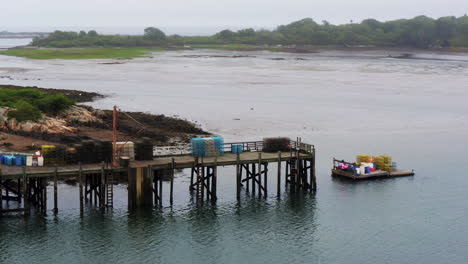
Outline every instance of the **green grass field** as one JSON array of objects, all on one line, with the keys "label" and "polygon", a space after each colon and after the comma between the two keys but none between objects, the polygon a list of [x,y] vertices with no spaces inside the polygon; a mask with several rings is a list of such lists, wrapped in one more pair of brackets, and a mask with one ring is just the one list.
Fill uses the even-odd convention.
[{"label": "green grass field", "polygon": [[128,58],[145,57],[149,52],[156,51],[162,51],[162,48],[65,48],[63,49],[13,49],[2,51],[0,51],[0,55],[16,56],[34,59],[101,59],[124,58]]}]

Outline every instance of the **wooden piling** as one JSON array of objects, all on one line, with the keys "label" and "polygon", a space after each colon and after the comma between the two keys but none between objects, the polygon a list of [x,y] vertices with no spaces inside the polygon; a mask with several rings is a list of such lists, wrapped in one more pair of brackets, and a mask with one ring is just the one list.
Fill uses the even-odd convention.
[{"label": "wooden piling", "polygon": [[99,179],[97,174],[93,174],[92,177],[93,184],[92,186],[92,190],[94,190],[94,205],[97,206],[98,204],[98,194],[97,189],[99,185]]},{"label": "wooden piling", "polygon": [[170,204],[173,205],[173,190],[174,184],[175,168],[175,160],[176,159],[172,158],[171,171],[170,188]]},{"label": "wooden piling", "polygon": [[208,201],[211,197],[211,190],[210,186],[211,187],[210,183],[212,174],[212,167],[207,167],[206,180],[206,188],[207,190],[206,194],[206,198]]},{"label": "wooden piling", "polygon": [[253,196],[255,196],[256,192],[256,167],[255,163],[252,163],[251,179],[252,195]]},{"label": "wooden piling", "polygon": [[246,191],[247,193],[250,192],[250,181],[249,168],[249,164],[243,164],[245,165],[241,165],[241,175],[242,173],[242,172],[245,168],[246,182],[245,180],[246,187]]},{"label": "wooden piling", "polygon": [[104,209],[106,204],[105,198],[106,194],[105,190],[106,180],[105,169],[105,165],[103,161],[101,164],[101,175],[99,189],[99,205],[101,209]]},{"label": "wooden piling", "polygon": [[316,177],[316,171],[315,164],[316,166],[315,159],[315,151],[314,149],[313,156],[311,159],[310,173],[312,189],[313,189],[313,192],[316,192],[317,188]]},{"label": "wooden piling", "polygon": [[262,161],[262,154],[260,151],[258,154],[258,197],[261,198],[262,194]]},{"label": "wooden piling", "polygon": [[24,215],[29,217],[30,211],[29,196],[30,198],[28,184],[26,172],[26,167],[23,167],[22,185],[23,189],[23,197]]},{"label": "wooden piling", "polygon": [[215,158],[213,171],[212,188],[212,201],[216,201],[217,199],[217,168],[218,166],[217,161],[218,157],[216,155]]},{"label": "wooden piling", "polygon": [[43,200],[43,213],[46,214],[47,212],[47,190],[48,182],[48,178],[44,178],[43,180],[44,182],[42,183],[43,187],[43,198],[42,196]]},{"label": "wooden piling", "polygon": [[200,190],[200,202],[202,205],[205,198],[205,167],[203,161],[203,157],[202,159],[201,174],[199,170],[199,185],[201,189]]},{"label": "wooden piling", "polygon": [[236,167],[236,188],[237,186],[236,191],[237,191],[236,194],[237,201],[240,201],[241,184],[240,171],[240,156],[241,155],[237,154]]},{"label": "wooden piling", "polygon": [[278,151],[278,157],[277,174],[277,196],[280,197],[281,193],[281,153],[282,155],[281,151]]},{"label": "wooden piling", "polygon": [[163,198],[162,200],[163,194],[163,180],[162,176],[164,175],[160,175],[159,182],[159,206],[162,207],[163,203]]},{"label": "wooden piling", "polygon": [[160,171],[156,171],[155,174],[153,181],[154,187],[153,185],[154,191],[153,189],[154,195],[154,204],[155,206],[159,205],[159,193],[158,188],[159,190],[159,184],[160,176],[161,172]]},{"label": "wooden piling", "polygon": [[54,207],[53,211],[55,215],[56,214],[58,213],[58,170],[57,166],[55,166],[54,179]]},{"label": "wooden piling", "polygon": [[267,198],[268,192],[268,163],[265,163],[264,166],[264,197]]},{"label": "wooden piling", "polygon": [[83,193],[83,180],[82,165],[83,164],[79,163],[79,176],[78,174],[79,180],[79,196],[80,210],[80,214],[82,215],[84,211]]},{"label": "wooden piling", "polygon": [[[196,162],[194,161],[192,166],[191,173],[191,177],[189,189],[191,191],[195,190],[194,189],[194,177],[196,166]],[[198,159],[197,157],[196,160]]]}]

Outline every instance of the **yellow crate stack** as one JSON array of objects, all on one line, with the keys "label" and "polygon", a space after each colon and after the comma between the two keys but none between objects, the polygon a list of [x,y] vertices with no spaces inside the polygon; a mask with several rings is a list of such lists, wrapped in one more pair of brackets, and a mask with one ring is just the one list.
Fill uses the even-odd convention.
[{"label": "yellow crate stack", "polygon": [[359,164],[363,162],[366,163],[372,162],[372,158],[374,158],[370,155],[364,154],[359,154],[361,155],[357,155],[356,160],[357,163]]},{"label": "yellow crate stack", "polygon": [[377,169],[380,170],[390,172],[392,171],[392,157],[387,155],[382,155],[377,157],[376,156],[376,161]]}]

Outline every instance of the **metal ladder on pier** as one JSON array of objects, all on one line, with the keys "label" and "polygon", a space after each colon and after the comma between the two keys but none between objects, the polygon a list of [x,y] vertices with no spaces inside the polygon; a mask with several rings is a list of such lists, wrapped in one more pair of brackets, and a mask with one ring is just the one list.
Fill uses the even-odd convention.
[{"label": "metal ladder on pier", "polygon": [[113,199],[114,195],[113,190],[114,180],[114,176],[112,171],[110,171],[107,173],[106,182],[106,207],[111,208],[113,208]]}]

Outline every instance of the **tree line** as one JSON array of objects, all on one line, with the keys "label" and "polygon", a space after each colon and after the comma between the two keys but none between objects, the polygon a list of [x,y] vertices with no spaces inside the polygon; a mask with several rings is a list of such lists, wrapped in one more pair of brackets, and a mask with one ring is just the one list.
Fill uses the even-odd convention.
[{"label": "tree line", "polygon": [[286,25],[282,25],[273,30],[255,30],[251,28],[234,31],[227,29],[210,36],[186,36],[172,35],[168,36],[158,28],[151,27],[145,29],[143,36],[100,35],[94,30],[87,32],[71,32],[55,31],[46,38],[35,38],[31,44],[35,46],[62,47],[78,47],[93,46],[116,47],[165,46],[176,46],[202,44],[238,44],[261,45],[304,45],[327,46],[346,46],[367,45],[376,46],[430,48],[435,47],[468,47],[468,15],[457,17],[452,16],[435,19],[425,16],[420,16],[410,19],[402,19],[383,22],[373,19],[367,19],[359,23],[351,23],[340,25],[333,25],[326,21],[318,23],[309,17]]}]

